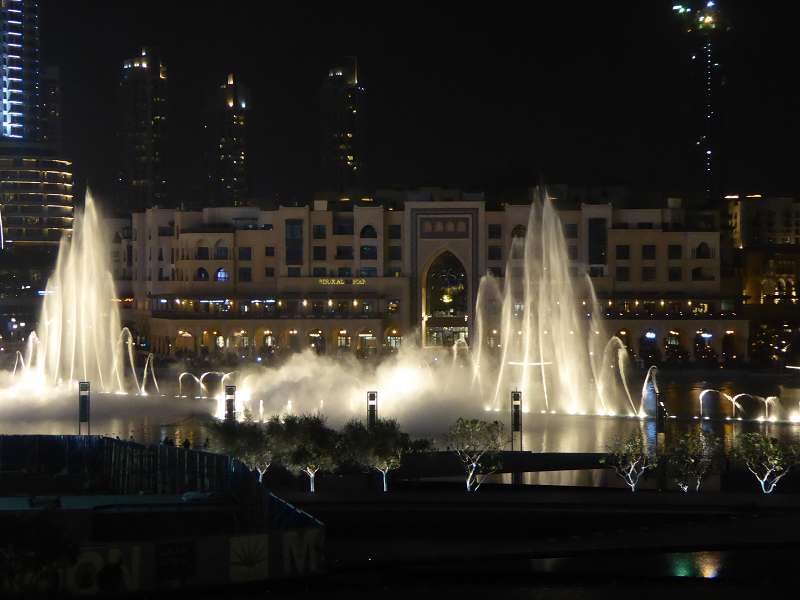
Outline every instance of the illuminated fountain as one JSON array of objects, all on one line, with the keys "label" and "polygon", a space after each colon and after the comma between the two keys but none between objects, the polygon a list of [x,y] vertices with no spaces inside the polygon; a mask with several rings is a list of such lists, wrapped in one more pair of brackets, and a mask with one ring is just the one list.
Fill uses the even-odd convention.
[{"label": "illuminated fountain", "polygon": [[505,404],[508,390],[515,388],[523,392],[524,410],[545,413],[555,413],[645,416],[642,398],[634,402],[629,390],[630,364],[627,349],[618,337],[608,338],[589,274],[577,281],[570,271],[570,262],[559,216],[547,195],[532,204],[525,236],[514,236],[506,268],[503,290],[491,275],[484,276],[480,283],[476,307],[473,377],[482,397],[494,408]]},{"label": "illuminated fountain", "polygon": [[91,195],[87,192],[84,211],[76,221],[72,240],[62,239],[55,268],[46,286],[38,326],[28,337],[24,356],[18,352],[11,381],[3,382],[0,395],[25,400],[29,402],[74,393],[77,381],[91,381],[93,391],[106,394],[146,393],[149,381],[154,391],[159,392],[152,353],[147,358],[140,381],[135,370],[133,335],[127,328],[122,328],[110,266],[110,253],[105,231]]}]

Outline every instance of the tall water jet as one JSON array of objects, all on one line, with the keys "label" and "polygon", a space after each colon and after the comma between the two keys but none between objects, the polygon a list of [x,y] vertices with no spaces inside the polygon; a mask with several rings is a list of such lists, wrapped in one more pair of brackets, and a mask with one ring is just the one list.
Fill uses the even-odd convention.
[{"label": "tall water jet", "polygon": [[[501,347],[499,352],[500,364],[497,371],[493,405],[498,406],[512,387],[522,390],[524,401],[529,408],[538,408],[541,412],[594,413],[609,414],[623,411],[622,402],[626,395],[631,412],[638,414],[642,408],[635,406],[627,389],[623,364],[628,358],[623,344],[614,345],[614,351],[609,351],[602,315],[589,277],[578,278],[572,273],[561,221],[549,197],[541,190],[531,207],[526,231],[515,230],[506,267],[503,292],[487,277],[481,282],[476,309],[476,343],[481,373],[472,379],[482,379],[487,372],[482,366],[487,363],[486,324],[499,317],[486,310],[484,301],[498,293],[503,300],[499,318]],[[616,374],[605,373],[612,368]]]},{"label": "tall water jet", "polygon": [[120,340],[121,323],[110,266],[110,254],[106,238],[107,230],[103,227],[90,192],[87,191],[83,214],[76,221],[72,241],[62,238],[54,272],[48,281],[36,334],[29,339],[30,360],[24,376],[33,378],[47,387],[78,380],[90,381],[100,392],[124,391],[124,374]]}]

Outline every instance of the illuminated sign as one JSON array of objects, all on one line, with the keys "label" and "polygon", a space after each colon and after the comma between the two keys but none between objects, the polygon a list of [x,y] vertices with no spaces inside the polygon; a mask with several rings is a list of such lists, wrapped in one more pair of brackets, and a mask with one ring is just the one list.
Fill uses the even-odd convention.
[{"label": "illuminated sign", "polygon": [[362,285],[366,285],[367,281],[365,278],[321,278],[317,280],[319,285],[328,286]]}]

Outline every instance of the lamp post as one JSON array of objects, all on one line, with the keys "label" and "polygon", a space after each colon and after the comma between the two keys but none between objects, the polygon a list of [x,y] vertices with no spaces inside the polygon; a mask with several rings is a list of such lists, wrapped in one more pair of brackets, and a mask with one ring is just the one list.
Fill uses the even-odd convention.
[{"label": "lamp post", "polygon": [[225,421],[234,422],[236,419],[235,400],[236,386],[234,385],[225,385]]},{"label": "lamp post", "polygon": [[[522,392],[518,390],[511,390],[511,448],[512,452],[516,449],[521,452],[523,448],[522,439]],[[513,485],[522,485],[522,473],[516,470],[511,473]]]},{"label": "lamp post", "polygon": [[377,391],[367,391],[367,425],[369,429],[373,429],[376,424],[378,417],[378,395]]},{"label": "lamp post", "polygon": [[522,395],[521,391],[515,390],[511,392],[511,431],[512,435],[511,440],[511,450],[514,451],[516,447],[520,452],[523,448],[522,439]]},{"label": "lamp post", "polygon": [[81,423],[87,423],[87,435],[91,435],[90,422],[90,382],[86,381],[81,381],[79,384],[79,398],[78,431],[78,435],[81,435]]}]

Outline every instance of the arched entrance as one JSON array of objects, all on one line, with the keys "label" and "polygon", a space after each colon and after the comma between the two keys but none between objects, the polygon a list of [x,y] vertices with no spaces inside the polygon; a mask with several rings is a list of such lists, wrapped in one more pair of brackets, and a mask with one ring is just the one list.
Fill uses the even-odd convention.
[{"label": "arched entrance", "polygon": [[469,302],[467,277],[466,270],[460,260],[449,251],[445,251],[435,258],[428,269],[424,281],[422,304],[424,335],[424,345],[428,347],[444,346],[448,347],[458,342],[468,342],[468,327],[467,322]]},{"label": "arched entrance", "polygon": [[717,361],[717,354],[712,345],[713,333],[707,329],[700,329],[696,331],[694,343],[695,362],[710,365],[716,365]]},{"label": "arched entrance", "polygon": [[340,353],[351,352],[351,336],[347,329],[341,329],[337,331],[336,342],[336,351]]},{"label": "arched entrance", "polygon": [[175,340],[173,349],[177,357],[188,354],[193,354],[196,352],[195,339],[191,332],[184,330],[179,330]]},{"label": "arched entrance", "polygon": [[320,355],[325,354],[326,350],[326,342],[325,337],[321,329],[316,329],[309,332],[308,337],[308,341],[309,345],[316,354]]},{"label": "arched entrance", "polygon": [[385,340],[385,345],[388,352],[399,352],[402,342],[402,335],[399,329],[395,327],[390,327],[385,332],[384,338]]},{"label": "arched entrance", "polygon": [[661,361],[661,357],[658,342],[657,332],[652,329],[646,329],[641,334],[639,342],[639,356],[644,365],[649,366],[660,363]]},{"label": "arched entrance", "polygon": [[674,329],[670,329],[664,337],[664,359],[667,364],[682,364],[688,362],[689,357],[688,352],[685,348],[680,330]]},{"label": "arched entrance", "polygon": [[297,329],[292,328],[287,332],[288,348],[293,352],[298,352],[301,350],[300,345],[300,341]]},{"label": "arched entrance", "polygon": [[377,354],[378,346],[378,340],[374,333],[371,329],[361,331],[358,335],[357,357],[364,358]]}]

